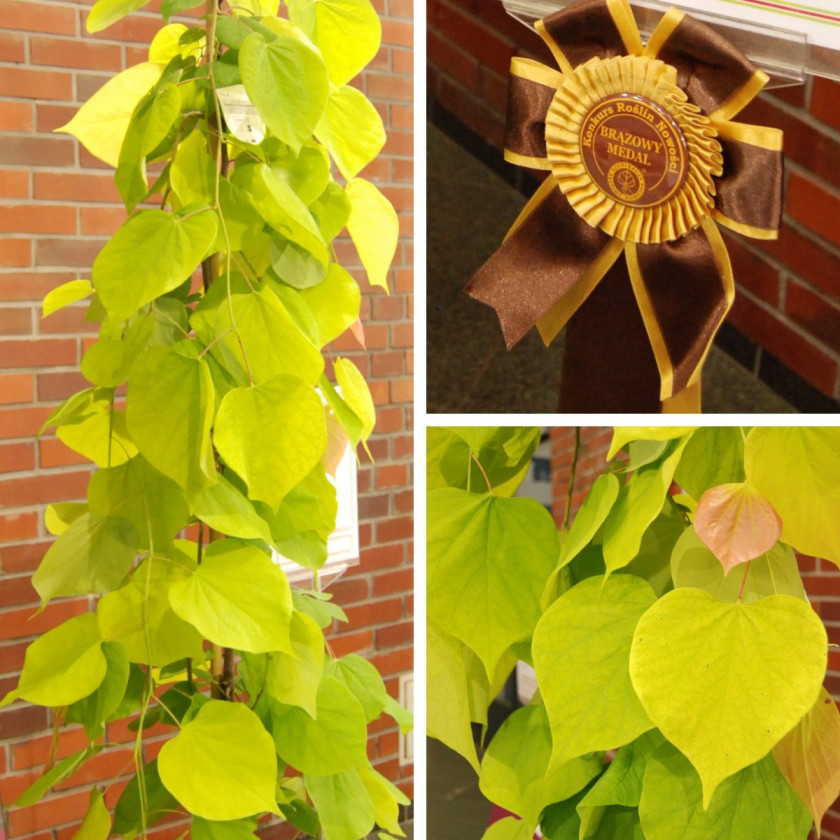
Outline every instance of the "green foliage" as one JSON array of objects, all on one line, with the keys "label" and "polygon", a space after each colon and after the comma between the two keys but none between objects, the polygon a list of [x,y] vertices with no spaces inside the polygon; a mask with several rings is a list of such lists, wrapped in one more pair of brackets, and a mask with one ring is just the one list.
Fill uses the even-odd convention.
[{"label": "green foliage", "polygon": [[[57,538],[32,578],[43,604],[67,596],[90,595],[96,610],[70,619],[29,645],[19,683],[1,703],[19,699],[59,709],[57,720],[81,725],[91,745],[52,767],[19,798],[18,806],[29,806],[106,747],[106,724],[133,715],[135,772],[113,810],[113,833],[143,838],[155,823],[178,809],[191,815],[195,840],[248,840],[261,817],[273,814],[325,840],[358,840],[377,826],[396,836],[402,793],[373,770],[367,755],[368,724],[387,713],[407,732],[411,718],[388,694],[375,666],[355,655],[336,659],[323,632],[345,614],[316,585],[336,519],[336,492],[330,477],[348,444],[366,446],[377,419],[365,378],[351,360],[331,357],[335,385],[325,376],[327,346],[358,322],[362,290],[339,262],[333,240],[347,228],[373,285],[384,286],[399,234],[397,215],[380,190],[359,176],[386,142],[375,106],[350,82],[379,51],[382,26],[370,0],[303,0],[281,10],[279,0],[162,0],[163,25],[150,44],[148,60],[116,74],[60,130],[112,167],[128,217],[93,262],[91,280],[73,280],[49,292],[43,303],[44,317],[89,297],[87,320],[99,325],[99,339],[86,349],[80,370],[91,386],[65,400],[46,421],[64,443],[96,464],[84,503],[58,502],[47,511],[47,527]],[[148,4],[148,0],[96,0],[87,19],[88,32],[98,32]],[[104,840],[112,829],[112,816],[96,790],[77,838]],[[315,592],[293,591],[272,550],[314,571]],[[173,731],[156,760],[145,762],[144,733],[157,722]],[[200,5],[205,15],[170,23],[169,18]],[[236,123],[236,107],[244,109],[254,130]]]},{"label": "green foliage", "polygon": [[[840,496],[840,431],[834,429],[639,427],[616,429],[609,457],[572,520],[558,532],[550,520],[543,531],[530,500],[511,496],[524,475],[519,459],[530,430],[482,427],[429,429],[427,451],[428,658],[427,697],[428,732],[465,757],[476,769],[485,796],[515,814],[489,827],[482,840],[526,840],[539,824],[548,840],[703,840],[804,839],[840,792],[840,713],[824,687],[828,647],[825,629],[807,600],[795,552],[815,553],[836,562],[836,501]],[[488,707],[518,658],[534,665],[539,690],[528,705],[512,714],[488,744],[474,743],[472,725],[487,726]]]}]

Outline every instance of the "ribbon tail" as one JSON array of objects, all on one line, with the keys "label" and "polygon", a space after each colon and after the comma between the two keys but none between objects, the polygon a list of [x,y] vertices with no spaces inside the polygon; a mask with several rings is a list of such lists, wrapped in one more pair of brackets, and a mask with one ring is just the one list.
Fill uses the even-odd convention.
[{"label": "ribbon tail", "polygon": [[660,399],[666,401],[699,384],[702,368],[715,336],[734,300],[734,282],[728,254],[716,224],[707,216],[700,228],[680,240],[655,246],[628,243],[626,249],[628,270],[636,299],[660,375]]},{"label": "ribbon tail", "polygon": [[578,282],[543,316],[537,321],[537,327],[545,346],[550,345],[591,293],[618,258],[624,249],[624,242],[613,238],[605,246]]},{"label": "ribbon tail", "polygon": [[468,295],[496,309],[508,350],[516,345],[551,307],[579,283],[610,241],[609,235],[589,226],[573,209],[552,178],[548,178],[534,195],[509,231],[503,244],[477,272],[466,287]]},{"label": "ribbon tail", "polygon": [[732,122],[724,122],[715,125],[723,149],[724,171],[715,181],[717,192],[716,206],[712,213],[715,220],[725,227],[747,236],[762,239],[777,239],[782,217],[782,189],[784,170],[782,146],[783,136],[781,130]]}]

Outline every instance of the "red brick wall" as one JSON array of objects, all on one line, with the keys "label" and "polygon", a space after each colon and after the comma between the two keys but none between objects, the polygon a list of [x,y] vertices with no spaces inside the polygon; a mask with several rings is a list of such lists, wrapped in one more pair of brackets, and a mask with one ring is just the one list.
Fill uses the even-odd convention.
[{"label": "red brick wall", "polygon": [[[840,644],[840,576],[836,567],[828,561],[797,555],[805,587],[814,609],[822,619],[827,629],[830,644]],[[599,427],[582,427],[580,437],[581,443],[577,465],[573,495],[572,514],[577,510],[595,479],[605,471],[607,453],[612,436],[612,429]],[[552,454],[552,474],[554,498],[553,512],[559,527],[562,522],[565,509],[574,450],[574,428],[555,428],[551,432]],[[822,840],[840,840],[840,798],[822,820]],[[830,650],[826,686],[836,700],[840,701],[840,657]],[[812,831],[811,840],[816,840],[816,836]]]},{"label": "red brick wall", "polygon": [[[47,291],[70,279],[87,276],[96,253],[126,217],[107,168],[66,135],[51,134],[116,71],[146,59],[146,45],[161,24],[157,1],[96,36],[85,34],[84,18],[94,0],[0,0],[0,267],[0,696],[14,686],[28,641],[88,606],[86,598],[56,603],[30,621],[39,601],[28,580],[50,543],[41,517],[46,503],[84,498],[88,474],[85,464],[51,435],[36,439],[36,430],[57,403],[86,385],[77,370],[83,343],[94,335],[80,304],[40,321],[40,301]],[[389,137],[383,156],[362,173],[382,187],[400,214],[401,238],[390,279],[391,296],[375,291],[362,296],[367,352],[350,337],[335,341],[332,351],[351,356],[369,380],[378,411],[377,428],[369,443],[376,462],[359,467],[359,496],[361,563],[331,587],[352,622],[330,640],[337,655],[355,650],[369,657],[385,676],[389,691],[396,696],[399,674],[412,670],[412,391],[413,207],[412,0],[373,0],[383,19],[383,47],[360,83],[382,114]],[[107,784],[113,775],[130,771],[130,754],[121,751],[92,759],[83,772],[38,806],[10,811],[11,837],[66,840],[86,808],[89,783]],[[18,703],[0,713],[0,799],[7,806],[32,780],[48,755],[50,718],[45,709]],[[412,765],[398,767],[396,729],[385,719],[374,727],[368,750],[379,768],[412,794]],[[79,732],[62,740],[59,755],[79,749]],[[360,265],[349,242],[340,244],[344,264]],[[135,736],[113,725],[108,738],[125,742]],[[121,787],[118,782],[105,798],[112,805]]]},{"label": "red brick wall", "polygon": [[[779,363],[831,399],[840,397],[840,136],[840,83],[811,77],[804,86],[767,93],[738,116],[737,120],[780,127],[785,131],[787,204],[783,230],[777,243],[760,243],[733,235],[727,236],[739,292],[728,320],[750,343],[738,342],[736,353],[740,361],[779,390]],[[506,14],[500,0],[428,0],[428,84],[432,118],[441,108],[497,150],[502,150],[508,67],[512,55],[531,55],[554,67],[554,62],[538,35]],[[802,407],[813,411],[814,400]],[[821,409],[823,401],[813,395]]]}]

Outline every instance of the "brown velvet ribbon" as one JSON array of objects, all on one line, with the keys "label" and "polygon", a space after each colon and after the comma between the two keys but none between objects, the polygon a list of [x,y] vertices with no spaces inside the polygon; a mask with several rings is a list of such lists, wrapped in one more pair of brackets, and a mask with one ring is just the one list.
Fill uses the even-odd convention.
[{"label": "brown velvet ribbon", "polygon": [[[559,410],[567,412],[653,412],[662,410],[662,399],[696,386],[703,360],[731,302],[724,280],[730,267],[720,237],[705,224],[677,241],[631,246],[644,289],[632,288],[630,254],[620,255],[573,315],[566,328]],[[544,186],[508,234],[504,243],[468,283],[467,293],[497,310],[507,347],[511,348],[566,295],[571,295],[589,266],[613,238],[582,220],[554,183]],[[746,92],[760,73],[730,44],[707,26],[685,16],[664,38],[655,56],[676,68],[678,84],[711,120],[725,122],[756,94]],[[780,148],[765,148],[747,134],[737,136],[721,131],[724,171],[716,180],[715,221],[745,233],[770,238],[781,221],[782,154]],[[610,12],[609,0],[588,0],[543,19],[541,29],[573,67],[594,57],[606,58],[627,53],[626,43]],[[545,118],[555,90],[549,85],[513,74],[510,87],[506,149],[510,158],[546,158]],[[655,354],[656,342],[663,343],[672,368],[670,388]],[[650,320],[657,322],[657,337],[648,329]]]}]

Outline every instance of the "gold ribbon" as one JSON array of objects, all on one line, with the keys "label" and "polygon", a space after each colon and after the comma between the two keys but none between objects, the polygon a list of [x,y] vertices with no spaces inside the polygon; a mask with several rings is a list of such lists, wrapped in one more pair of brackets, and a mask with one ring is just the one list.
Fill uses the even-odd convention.
[{"label": "gold ribbon", "polygon": [[717,33],[674,8],[665,13],[645,46],[627,0],[586,0],[538,21],[534,26],[550,48],[560,70],[520,57],[512,60],[505,156],[510,162],[550,173],[509,231],[502,245],[469,282],[467,293],[495,308],[509,349],[535,325],[547,345],[568,325],[560,409],[567,411],[698,411],[702,365],[735,296],[732,269],[718,225],[755,238],[775,238],[782,217],[782,131],[730,121],[765,85],[767,77]]}]

